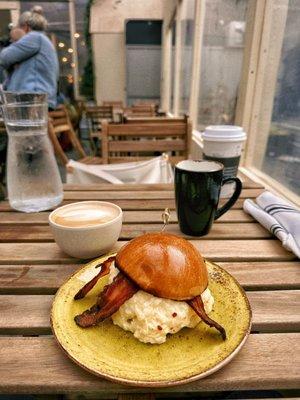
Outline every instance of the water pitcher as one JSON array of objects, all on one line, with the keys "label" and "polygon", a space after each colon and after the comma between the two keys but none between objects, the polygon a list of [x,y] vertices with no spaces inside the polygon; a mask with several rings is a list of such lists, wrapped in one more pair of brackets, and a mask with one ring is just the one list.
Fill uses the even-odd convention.
[{"label": "water pitcher", "polygon": [[63,198],[63,190],[61,180],[52,145],[49,139],[47,131],[47,119],[48,111],[46,102],[32,102],[26,101],[17,103],[7,103],[3,105],[3,109],[4,119],[9,139],[8,145],[7,164],[7,185],[9,202],[12,208],[25,212],[35,212],[49,209],[59,204]]}]

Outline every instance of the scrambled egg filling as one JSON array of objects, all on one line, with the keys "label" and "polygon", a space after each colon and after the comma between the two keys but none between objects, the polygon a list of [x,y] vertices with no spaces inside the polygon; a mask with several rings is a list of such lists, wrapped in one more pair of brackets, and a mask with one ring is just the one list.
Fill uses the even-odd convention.
[{"label": "scrambled egg filling", "polygon": [[[132,332],[137,339],[145,343],[160,344],[166,341],[167,334],[173,334],[185,327],[194,328],[201,320],[187,303],[182,301],[176,301],[157,297],[141,290],[123,304],[116,313],[112,315],[113,323],[126,330]],[[205,310],[207,314],[211,312],[214,304],[214,299],[208,287],[201,295],[204,305]],[[110,284],[119,271],[112,266],[109,279]]]}]

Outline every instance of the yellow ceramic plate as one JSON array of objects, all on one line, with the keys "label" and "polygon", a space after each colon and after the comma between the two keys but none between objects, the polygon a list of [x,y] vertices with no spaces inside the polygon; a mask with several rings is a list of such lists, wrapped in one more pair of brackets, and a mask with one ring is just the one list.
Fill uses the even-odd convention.
[{"label": "yellow ceramic plate", "polygon": [[218,266],[210,262],[206,262],[209,273],[209,287],[215,299],[214,311],[209,315],[225,327],[228,337],[226,341],[222,340],[218,332],[201,322],[193,329],[186,328],[169,337],[165,343],[158,345],[144,344],[135,339],[132,333],[125,331],[112,323],[110,319],[103,322],[96,327],[85,329],[78,327],[74,321],[74,316],[82,312],[95,303],[96,297],[107,281],[107,277],[101,279],[85,299],[74,301],[73,297],[78,290],[100,270],[94,267],[107,257],[103,257],[88,264],[70,278],[58,291],[53,303],[51,318],[53,332],[58,342],[70,358],[85,369],[96,375],[121,383],[140,386],[169,386],[184,383],[202,378],[218,370],[230,361],[240,350],[249,334],[251,326],[251,311],[249,303],[243,290],[232,276]]}]

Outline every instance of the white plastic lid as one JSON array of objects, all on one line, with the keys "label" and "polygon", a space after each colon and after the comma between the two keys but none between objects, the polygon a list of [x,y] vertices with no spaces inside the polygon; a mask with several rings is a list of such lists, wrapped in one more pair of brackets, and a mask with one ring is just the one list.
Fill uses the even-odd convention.
[{"label": "white plastic lid", "polygon": [[242,141],[246,140],[246,134],[243,130],[243,128],[239,126],[229,125],[212,125],[207,127],[206,127],[204,132],[202,134],[202,138],[207,141]]}]

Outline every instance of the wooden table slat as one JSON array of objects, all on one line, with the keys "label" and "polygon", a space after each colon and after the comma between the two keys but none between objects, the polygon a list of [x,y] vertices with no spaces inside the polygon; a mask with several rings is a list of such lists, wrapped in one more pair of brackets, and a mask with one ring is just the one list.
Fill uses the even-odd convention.
[{"label": "wooden table slat", "polygon": [[[0,334],[40,335],[44,333],[51,333],[49,318],[53,296],[49,295],[0,295]],[[288,332],[295,331],[300,329],[299,309],[300,309],[300,290],[291,290],[289,291],[276,291],[248,292],[248,296],[251,306],[253,314],[253,320],[252,331],[267,332]]]},{"label": "wooden table slat", "polygon": [[[175,200],[171,199],[147,199],[149,200],[132,198],[130,199],[120,199],[119,200],[117,196],[115,199],[107,199],[104,201],[108,201],[118,205],[121,207],[123,211],[130,210],[163,210],[168,207],[172,210],[175,210]],[[0,204],[0,212],[14,211],[9,205],[8,201],[2,201]],[[243,209],[243,204],[245,199],[239,198],[235,204],[233,205],[232,209]],[[68,200],[63,201],[60,205],[64,205],[83,200],[88,200],[83,198]],[[221,198],[220,205],[224,204],[226,200]],[[97,198],[96,200],[105,200],[102,198]]]},{"label": "wooden table slat", "polygon": [[[114,191],[145,191],[149,189],[149,184],[117,184],[113,185],[109,183],[103,183],[101,184],[85,184],[87,185],[79,184],[81,185],[75,184],[64,184],[64,191],[109,191],[113,188]],[[239,177],[242,181],[243,187],[245,189],[255,188],[256,189],[263,189],[264,187],[259,183],[255,182],[244,175],[239,173]],[[151,184],[151,190],[171,190],[174,188],[174,184]]]},{"label": "wooden table slat", "polygon": [[[268,239],[272,237],[271,233],[259,224],[257,223],[237,223],[235,224],[229,223],[214,224],[210,233],[202,238],[203,240],[220,239]],[[24,226],[16,225],[0,225],[0,242],[43,242],[54,241],[53,235],[50,227],[48,226],[33,225],[29,227],[25,225]],[[160,231],[162,227],[162,223],[152,224],[139,224],[123,224],[122,230],[120,236],[120,240],[129,240],[146,233],[156,232]],[[171,224],[167,227],[166,231],[173,234],[180,235],[181,233],[177,224]],[[194,239],[193,237],[182,234],[186,238]]]},{"label": "wooden table slat", "polygon": [[[158,392],[167,390],[161,389],[132,388],[113,383],[90,374],[69,360],[51,337],[0,337],[0,393],[64,393],[101,392],[110,393]],[[241,352],[225,367],[216,373],[205,378],[185,385],[167,388],[168,392],[186,392],[264,389],[290,389],[299,387],[300,377],[300,353],[299,349],[300,333],[287,333],[283,334],[254,334],[250,336]]]},{"label": "wooden table slat", "polygon": [[[207,258],[216,261],[274,261],[295,260],[296,258],[294,254],[284,249],[279,241],[271,239],[268,240],[192,240],[193,245]],[[82,261],[73,258],[63,253],[55,243],[0,243],[0,264],[7,264],[11,263],[16,264],[32,263],[37,264],[70,263],[78,263]],[[124,245],[127,241],[119,241],[114,247],[111,252],[116,251]]]},{"label": "wooden table slat", "polygon": [[[66,191],[64,194],[64,200],[102,200],[107,201],[118,199],[118,200],[125,199],[141,199],[145,200],[160,199],[174,199],[174,190],[168,191],[150,191],[152,190],[144,191],[138,191],[134,192],[130,191],[115,191],[111,190],[109,191],[88,191],[84,192],[72,191]],[[255,198],[263,192],[263,189],[243,189],[240,196],[241,199],[250,198]]]},{"label": "wooden table slat", "polygon": [[[46,265],[23,264],[19,265],[0,265],[0,294],[33,294],[52,294],[77,270],[82,266],[75,264],[54,264]],[[243,287],[249,290],[294,289],[300,289],[300,263],[296,261],[284,262],[249,262],[218,262],[219,265],[224,268],[236,278]]]},{"label": "wooden table slat", "polygon": [[[27,214],[18,212],[2,212],[0,215],[0,225],[48,225],[48,220],[49,212],[31,213]],[[161,223],[162,219],[162,212],[159,210],[143,210],[139,211],[124,211],[123,216],[123,223]],[[242,223],[257,222],[248,214],[247,214],[242,210],[232,209],[220,217],[216,222],[217,223],[227,222],[228,223]],[[178,224],[177,216],[175,210],[171,214],[170,224]]]},{"label": "wooden table slat", "polygon": [[[149,191],[149,184],[120,184],[102,183],[100,184],[64,184],[63,187],[65,192],[72,191],[78,191],[82,192],[93,191],[111,191],[112,189],[115,191],[129,191],[133,192],[142,191]],[[164,191],[169,190],[169,191],[174,189],[174,184],[169,184],[160,183],[156,184],[151,184],[151,191]],[[244,188],[253,188],[253,184],[255,188],[263,188],[256,185],[260,185],[252,181],[245,180]]]}]

